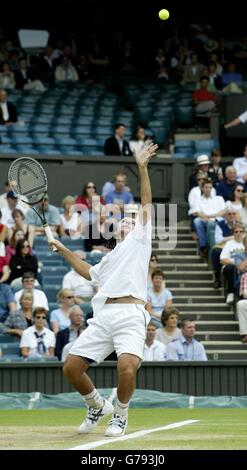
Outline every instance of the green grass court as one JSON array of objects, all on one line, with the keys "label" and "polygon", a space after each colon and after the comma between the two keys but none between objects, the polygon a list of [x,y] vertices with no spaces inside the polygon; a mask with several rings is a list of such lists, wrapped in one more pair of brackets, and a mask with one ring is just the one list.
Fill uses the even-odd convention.
[{"label": "green grass court", "polygon": [[128,450],[167,450],[171,449],[178,450],[206,450],[210,449],[223,450],[247,450],[247,409],[154,409],[130,409],[129,418],[128,434],[146,429],[150,429],[185,420],[196,419],[201,421],[180,428],[157,432],[140,438],[131,439],[121,442],[111,443],[111,438],[104,437],[104,430],[107,423],[107,417],[92,434],[84,435],[77,435],[77,428],[85,414],[85,409],[24,410],[0,410],[0,450],[24,449],[29,450],[33,449],[38,450],[67,449],[76,446],[109,438],[109,444],[105,444],[96,449],[109,450],[121,449]]}]

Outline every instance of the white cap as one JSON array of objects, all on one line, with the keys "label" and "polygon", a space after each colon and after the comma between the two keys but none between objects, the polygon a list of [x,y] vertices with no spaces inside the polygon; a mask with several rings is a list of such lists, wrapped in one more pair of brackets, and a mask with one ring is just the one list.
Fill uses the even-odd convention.
[{"label": "white cap", "polygon": [[197,157],[197,165],[201,165],[210,164],[210,161],[208,155],[204,154]]}]

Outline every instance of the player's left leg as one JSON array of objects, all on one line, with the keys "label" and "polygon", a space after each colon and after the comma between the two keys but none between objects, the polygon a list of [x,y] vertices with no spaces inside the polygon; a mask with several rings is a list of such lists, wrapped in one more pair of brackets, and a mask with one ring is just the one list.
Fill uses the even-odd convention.
[{"label": "player's left leg", "polygon": [[105,435],[110,437],[123,435],[127,426],[128,420],[128,409],[130,400],[133,393],[135,389],[136,383],[136,374],[138,369],[140,365],[140,358],[136,356],[131,354],[124,353],[119,356],[117,365],[119,381],[117,391],[117,398],[112,418],[106,430]]}]

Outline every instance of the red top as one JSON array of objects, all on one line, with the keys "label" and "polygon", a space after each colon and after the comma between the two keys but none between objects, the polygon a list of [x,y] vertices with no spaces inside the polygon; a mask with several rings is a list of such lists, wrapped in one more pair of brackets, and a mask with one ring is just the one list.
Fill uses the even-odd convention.
[{"label": "red top", "polygon": [[5,266],[8,266],[9,264],[9,262],[7,256],[0,256],[0,273],[4,272],[3,271],[3,267]]},{"label": "red top", "polygon": [[0,223],[0,233],[4,230],[5,226],[5,225]]},{"label": "red top", "polygon": [[209,91],[207,90],[202,89],[194,91],[192,95],[192,99],[198,101],[215,101],[216,99],[215,95]]},{"label": "red top", "polygon": [[[77,196],[76,201],[77,204],[81,204],[85,205],[88,209],[92,209],[92,207],[91,200],[88,199],[83,196],[79,195],[81,196]],[[103,206],[105,203],[104,199],[101,195],[100,197],[100,202]]]}]

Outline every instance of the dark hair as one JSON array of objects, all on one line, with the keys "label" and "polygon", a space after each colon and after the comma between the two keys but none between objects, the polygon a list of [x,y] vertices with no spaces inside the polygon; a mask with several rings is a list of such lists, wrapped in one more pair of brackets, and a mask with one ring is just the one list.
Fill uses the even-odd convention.
[{"label": "dark hair", "polygon": [[47,317],[47,313],[48,313],[46,309],[42,307],[36,307],[33,311],[33,316],[34,320],[35,318],[38,314],[42,314],[46,316],[44,317]]},{"label": "dark hair", "polygon": [[[83,187],[82,191],[82,195],[83,197],[87,197],[87,187],[90,182],[89,180]],[[94,185],[95,189],[95,193],[97,192],[95,184],[92,182]]]},{"label": "dark hair", "polygon": [[208,178],[205,178],[203,182],[202,187],[204,187],[204,185],[209,184],[213,185],[212,179]]},{"label": "dark hair", "polygon": [[241,183],[237,183],[234,187],[233,189],[230,197],[229,200],[233,202],[235,199],[235,194],[234,194],[237,187],[240,186],[244,191],[244,187]]},{"label": "dark hair", "polygon": [[28,241],[24,238],[25,239],[18,240],[18,242],[16,244],[16,254],[17,256],[21,256],[21,251],[24,245],[24,243],[28,243]]},{"label": "dark hair", "polygon": [[185,323],[192,322],[194,323],[196,321],[190,318],[186,318],[182,320],[180,324],[181,328],[185,328],[183,327],[187,324]]},{"label": "dark hair", "polygon": [[211,152],[211,156],[213,157],[214,156],[221,156],[221,153],[220,149],[213,149]]},{"label": "dark hair", "polygon": [[35,274],[33,272],[29,271],[25,272],[22,276],[22,281],[26,279],[35,279]]},{"label": "dark hair", "polygon": [[155,257],[157,262],[158,262],[158,256],[153,252],[152,251],[150,258],[150,262],[151,260],[151,258]]},{"label": "dark hair", "polygon": [[120,127],[125,127],[127,126],[123,123],[118,122],[118,123],[115,124],[114,129],[115,130],[116,130]]},{"label": "dark hair", "polygon": [[25,235],[23,229],[19,228],[15,228],[17,229],[14,229],[11,237],[10,240],[9,244],[11,248],[16,248],[15,237],[15,236],[18,231],[22,231],[24,236],[23,239],[25,239]]},{"label": "dark hair", "polygon": [[164,275],[163,271],[162,271],[158,269],[156,271],[155,269],[151,276],[152,278],[152,279],[156,276],[161,276],[164,280]]},{"label": "dark hair", "polygon": [[144,127],[140,125],[138,125],[134,130],[132,134],[131,140],[137,140],[137,135],[140,129],[143,129],[144,131]]},{"label": "dark hair", "polygon": [[175,315],[177,316],[177,319],[180,319],[180,314],[179,310],[175,307],[170,307],[168,308],[163,310],[161,316],[161,322],[163,326],[165,326],[167,322],[170,317],[170,316]]},{"label": "dark hair", "polygon": [[209,77],[205,75],[204,75],[200,78],[200,82],[203,82],[201,81],[205,80],[209,81]]},{"label": "dark hair", "polygon": [[152,326],[154,326],[157,330],[157,326],[151,319],[150,321],[147,326],[147,327]]},{"label": "dark hair", "polygon": [[15,209],[12,211],[12,215],[13,219],[18,213],[24,220],[24,215],[22,211],[19,209]]}]

